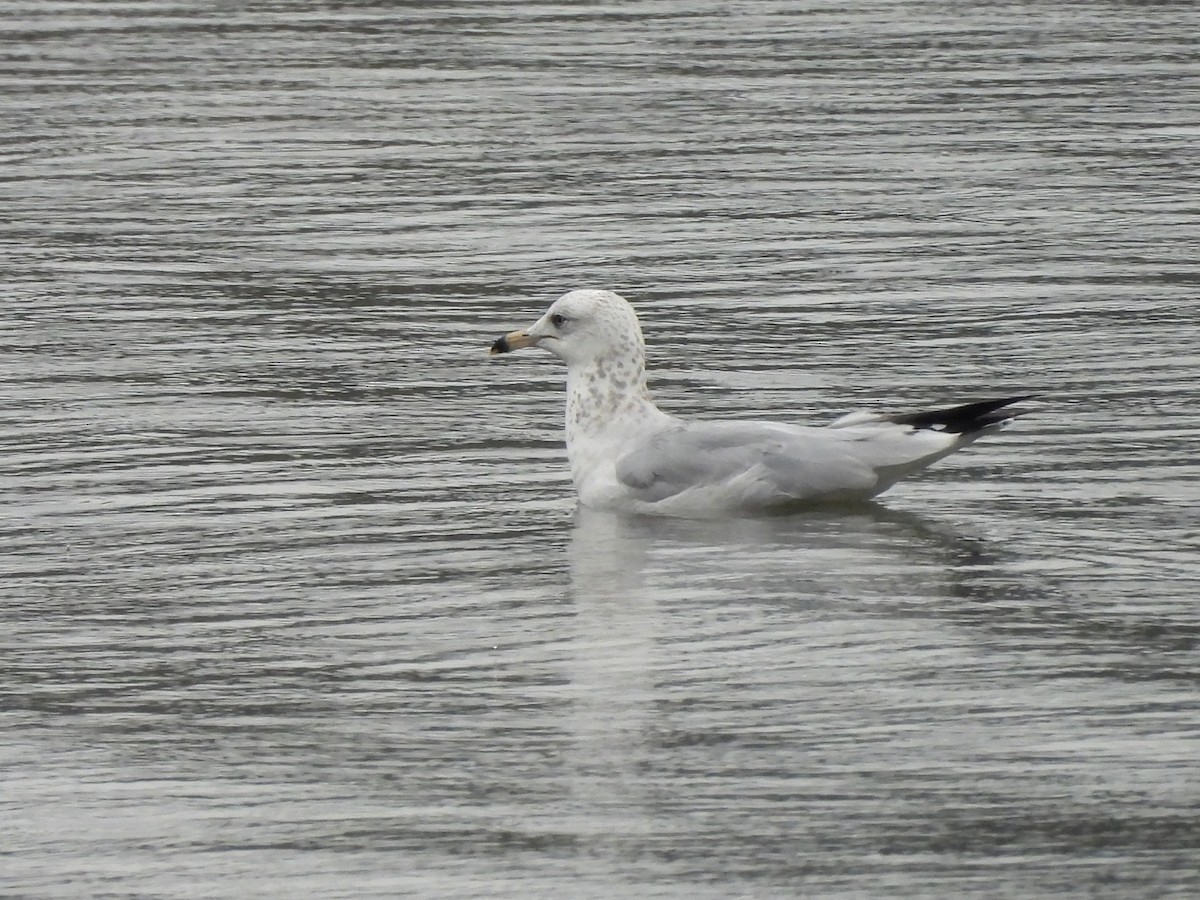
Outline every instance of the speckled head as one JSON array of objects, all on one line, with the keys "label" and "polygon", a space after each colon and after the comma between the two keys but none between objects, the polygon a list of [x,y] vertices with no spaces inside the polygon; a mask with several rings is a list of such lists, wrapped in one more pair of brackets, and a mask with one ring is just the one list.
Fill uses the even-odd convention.
[{"label": "speckled head", "polygon": [[605,360],[633,360],[640,367],[644,353],[644,342],[636,314],[628,302],[613,291],[585,289],[568,292],[554,302],[543,316],[526,331],[513,332],[496,341],[492,348],[493,355],[535,345],[542,347],[565,361],[571,368],[599,363]]}]

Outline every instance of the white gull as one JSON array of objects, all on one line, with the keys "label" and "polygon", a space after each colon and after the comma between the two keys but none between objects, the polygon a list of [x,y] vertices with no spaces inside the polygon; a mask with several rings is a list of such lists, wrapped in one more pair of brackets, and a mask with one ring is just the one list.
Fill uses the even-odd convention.
[{"label": "white gull", "polygon": [[529,329],[506,334],[491,346],[493,356],[532,346],[544,348],[567,363],[566,445],[574,483],[581,505],[642,513],[696,517],[738,513],[782,513],[814,505],[863,501],[885,491],[900,479],[1005,426],[1021,411],[1006,408],[1028,396],[979,401],[944,409],[898,415],[857,412],[818,427],[759,421],[689,421],[664,413],[652,401],[645,383],[644,343],[638,319],[631,305],[613,291],[575,290],[559,298]]}]

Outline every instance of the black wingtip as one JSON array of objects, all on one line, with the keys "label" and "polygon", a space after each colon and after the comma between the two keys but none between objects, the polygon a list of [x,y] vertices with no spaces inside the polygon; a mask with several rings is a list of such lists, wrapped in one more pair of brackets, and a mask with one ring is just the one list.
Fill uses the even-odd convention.
[{"label": "black wingtip", "polygon": [[985,400],[947,408],[900,415],[891,417],[890,421],[920,429],[933,429],[950,433],[969,434],[1001,423],[1027,411],[1007,408],[1014,404],[1037,398],[1033,393],[1003,398]]}]

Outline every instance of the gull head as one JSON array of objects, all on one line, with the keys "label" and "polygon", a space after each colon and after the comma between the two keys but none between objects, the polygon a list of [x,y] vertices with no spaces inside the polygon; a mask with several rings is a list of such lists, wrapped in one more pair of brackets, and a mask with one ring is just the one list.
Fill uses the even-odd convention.
[{"label": "gull head", "polygon": [[612,358],[633,358],[640,362],[644,352],[644,342],[636,314],[628,302],[613,291],[584,289],[572,291],[562,296],[551,305],[544,315],[525,331],[514,331],[501,337],[492,345],[490,353],[494,356],[533,346],[543,348],[566,362],[569,368],[588,366]]}]

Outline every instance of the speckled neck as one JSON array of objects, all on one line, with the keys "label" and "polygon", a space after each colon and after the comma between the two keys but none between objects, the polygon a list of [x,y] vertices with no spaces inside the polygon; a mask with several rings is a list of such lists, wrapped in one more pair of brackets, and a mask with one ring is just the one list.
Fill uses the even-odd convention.
[{"label": "speckled neck", "polygon": [[568,373],[566,416],[566,442],[573,475],[578,485],[602,459],[611,459],[615,449],[635,438],[646,428],[671,418],[654,406],[645,382],[644,362],[638,354],[615,354],[600,357],[586,364],[572,367]]},{"label": "speckled neck", "polygon": [[573,367],[568,371],[567,428],[594,432],[604,428],[605,422],[628,406],[651,402],[645,381],[644,362],[625,356],[608,355],[599,358],[587,364]]}]

